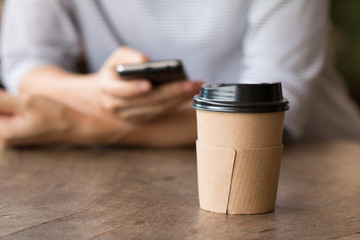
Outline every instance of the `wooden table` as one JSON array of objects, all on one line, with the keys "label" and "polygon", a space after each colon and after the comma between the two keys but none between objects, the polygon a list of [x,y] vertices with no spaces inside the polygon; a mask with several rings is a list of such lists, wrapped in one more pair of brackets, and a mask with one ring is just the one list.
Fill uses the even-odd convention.
[{"label": "wooden table", "polygon": [[276,210],[270,214],[250,215],[230,215],[211,213],[200,209],[198,205],[195,150],[191,148],[159,150],[143,149],[29,149],[0,151],[0,239],[49,239],[53,240],[60,239],[360,239],[360,143],[350,142],[320,142],[316,143],[304,143],[286,147],[282,165]]}]

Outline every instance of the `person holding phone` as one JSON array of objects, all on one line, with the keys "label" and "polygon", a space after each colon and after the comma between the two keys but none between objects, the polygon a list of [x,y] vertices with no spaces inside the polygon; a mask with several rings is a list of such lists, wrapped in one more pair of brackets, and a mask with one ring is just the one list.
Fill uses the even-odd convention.
[{"label": "person holding phone", "polygon": [[[97,139],[118,139],[113,141],[119,144],[162,145],[180,145],[193,143],[196,137],[195,126],[195,116],[188,103],[193,95],[200,90],[201,81],[178,81],[155,87],[146,79],[128,81],[121,78],[115,70],[118,64],[135,64],[155,60],[179,58],[183,60],[189,79],[203,79],[205,83],[226,82],[283,82],[284,94],[290,101],[290,109],[285,120],[285,130],[292,139],[311,138],[360,138],[360,117],[355,105],[351,102],[343,85],[333,70],[327,44],[328,15],[328,4],[326,0],[312,1],[302,0],[282,1],[251,0],[227,2],[219,1],[191,1],[171,2],[160,0],[148,2],[138,0],[132,1],[102,1],[44,0],[28,1],[14,0],[6,2],[2,45],[4,82],[8,90],[14,94],[20,93],[19,98],[10,100],[22,106],[32,98],[42,98],[35,101],[51,102],[65,112],[70,111],[75,118],[56,119],[77,126],[83,121],[89,123],[87,130],[71,131],[63,135],[88,139],[104,132],[103,137],[93,137]],[[81,56],[85,57],[89,74],[78,74],[77,63]],[[25,107],[22,111],[33,111],[38,118],[46,119],[46,106],[50,103],[37,110]],[[107,136],[111,128],[127,136],[140,138],[126,141],[119,137]],[[12,138],[9,132],[3,139],[8,142]],[[181,141],[176,141],[177,134],[183,136]],[[30,128],[32,120],[26,120],[26,124]],[[10,111],[9,116],[17,115]],[[19,139],[26,138],[25,133]]]}]

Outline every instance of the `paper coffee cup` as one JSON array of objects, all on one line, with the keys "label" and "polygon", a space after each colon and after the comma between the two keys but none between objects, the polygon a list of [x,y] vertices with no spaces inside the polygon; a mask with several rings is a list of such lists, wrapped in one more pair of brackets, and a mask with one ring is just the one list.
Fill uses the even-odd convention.
[{"label": "paper coffee cup", "polygon": [[281,83],[270,83],[268,84],[211,84],[203,86],[200,94],[195,96],[193,106],[197,111],[198,138],[197,143],[197,160],[198,180],[200,207],[205,210],[222,213],[233,214],[252,214],[269,212],[273,210],[275,205],[281,159],[283,126],[285,111],[289,109],[287,100],[282,97]]}]

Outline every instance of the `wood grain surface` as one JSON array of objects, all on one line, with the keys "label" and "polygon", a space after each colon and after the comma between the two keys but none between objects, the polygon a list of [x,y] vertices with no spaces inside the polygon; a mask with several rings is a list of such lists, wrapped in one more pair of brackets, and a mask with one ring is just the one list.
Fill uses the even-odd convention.
[{"label": "wood grain surface", "polygon": [[140,149],[41,149],[0,150],[0,239],[37,239],[174,239],[360,239],[360,143],[350,142],[312,142],[285,147],[281,170],[276,209],[272,213],[256,215],[229,215],[212,213],[199,209],[198,202],[195,149],[172,149],[162,150]]}]

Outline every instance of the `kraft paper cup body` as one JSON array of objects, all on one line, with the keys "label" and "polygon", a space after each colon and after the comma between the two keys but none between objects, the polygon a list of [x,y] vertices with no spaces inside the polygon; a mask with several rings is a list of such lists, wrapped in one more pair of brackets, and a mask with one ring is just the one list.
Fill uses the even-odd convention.
[{"label": "kraft paper cup body", "polygon": [[232,214],[253,214],[271,212],[275,206],[282,150],[282,143],[283,127],[285,111],[267,112],[225,112],[197,109],[197,129],[198,133],[197,146],[197,165],[200,208],[213,212]]},{"label": "kraft paper cup body", "polygon": [[265,113],[230,113],[196,110],[197,114],[197,121],[198,141],[204,144],[223,147],[242,148],[260,148],[272,146],[278,146],[282,144],[284,116],[285,112]]}]

